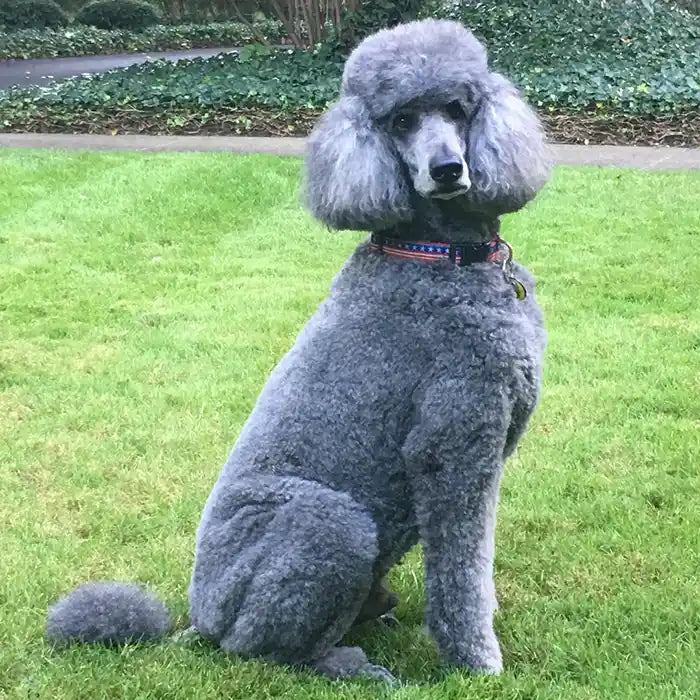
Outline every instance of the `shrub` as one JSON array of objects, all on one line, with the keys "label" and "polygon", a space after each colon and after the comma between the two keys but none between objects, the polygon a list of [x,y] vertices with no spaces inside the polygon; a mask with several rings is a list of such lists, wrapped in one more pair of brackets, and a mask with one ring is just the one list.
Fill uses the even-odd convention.
[{"label": "shrub", "polygon": [[486,43],[492,65],[512,77],[537,107],[552,109],[614,111],[630,114],[662,114],[700,107],[700,20],[671,5],[654,3],[651,11],[647,0],[607,0],[603,8],[599,0],[510,0],[506,3],[496,0],[455,0],[449,7],[442,6],[441,15],[461,21]]},{"label": "shrub", "polygon": [[461,21],[486,43],[492,61],[518,69],[549,68],[555,65],[565,66],[577,62],[600,66],[608,65],[614,68],[625,63],[631,65],[657,65],[662,61],[675,58],[681,53],[690,53],[700,50],[700,21],[674,6],[649,0],[561,0],[453,0],[448,4],[426,6],[426,11]]},{"label": "shrub", "polygon": [[140,30],[158,23],[160,18],[158,12],[154,6],[143,0],[94,0],[80,9],[76,16],[76,20],[80,23],[102,29],[119,29]]},{"label": "shrub", "polygon": [[31,28],[35,29],[54,28],[66,25],[68,21],[68,17],[61,7],[53,0],[0,0],[0,25],[14,30]]},{"label": "shrub", "polygon": [[[424,5],[424,0],[361,0],[356,10],[348,10],[343,17],[343,43],[346,45],[359,42],[363,38],[377,30],[392,27],[400,23],[416,19]],[[439,13],[438,7],[433,14]]]}]

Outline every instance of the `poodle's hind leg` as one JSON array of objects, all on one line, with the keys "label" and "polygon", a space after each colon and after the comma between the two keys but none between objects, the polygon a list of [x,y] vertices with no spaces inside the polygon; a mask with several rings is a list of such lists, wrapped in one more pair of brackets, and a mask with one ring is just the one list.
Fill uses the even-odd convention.
[{"label": "poodle's hind leg", "polygon": [[391,673],[370,663],[360,648],[335,646],[352,626],[371,590],[377,550],[376,526],[368,513],[351,497],[313,482],[295,478],[262,479],[217,485],[206,508],[198,533],[194,572],[190,589],[190,605],[193,622],[201,633],[217,641],[224,650],[250,658],[264,658],[291,665],[305,665],[336,679],[364,675],[390,680]]},{"label": "poodle's hind leg", "polygon": [[367,598],[364,602],[353,624],[358,625],[364,622],[371,620],[379,619],[390,625],[395,625],[399,623],[392,611],[399,602],[399,598],[397,594],[387,589],[383,579],[377,578],[374,582]]}]

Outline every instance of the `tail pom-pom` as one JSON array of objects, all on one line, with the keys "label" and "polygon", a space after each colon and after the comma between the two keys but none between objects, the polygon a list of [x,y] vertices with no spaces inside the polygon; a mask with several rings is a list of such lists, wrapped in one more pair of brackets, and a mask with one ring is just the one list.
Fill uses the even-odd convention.
[{"label": "tail pom-pom", "polygon": [[159,599],[136,584],[104,581],[83,584],[51,606],[48,613],[46,636],[54,645],[66,645],[74,642],[116,644],[146,640],[160,639],[166,635],[172,626],[170,614],[163,603]]}]

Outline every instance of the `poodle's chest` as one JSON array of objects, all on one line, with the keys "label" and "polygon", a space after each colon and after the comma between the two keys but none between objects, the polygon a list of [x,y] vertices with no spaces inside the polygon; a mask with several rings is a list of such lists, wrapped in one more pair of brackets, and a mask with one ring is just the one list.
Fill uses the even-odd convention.
[{"label": "poodle's chest", "polygon": [[518,402],[532,403],[539,392],[546,335],[539,310],[531,299],[512,309],[488,308],[464,308],[442,319],[427,330],[423,340],[432,346],[434,355],[433,365],[444,378],[456,378],[461,374],[484,377],[486,382],[494,382],[508,387]]},{"label": "poodle's chest", "polygon": [[540,316],[533,307],[534,303],[519,302],[518,306],[513,309],[483,305],[466,304],[450,313],[436,314],[425,326],[424,338],[439,352],[445,351],[454,355],[456,360],[463,360],[500,357],[505,361],[517,362],[529,360],[534,363],[543,352],[545,341],[545,333]]}]

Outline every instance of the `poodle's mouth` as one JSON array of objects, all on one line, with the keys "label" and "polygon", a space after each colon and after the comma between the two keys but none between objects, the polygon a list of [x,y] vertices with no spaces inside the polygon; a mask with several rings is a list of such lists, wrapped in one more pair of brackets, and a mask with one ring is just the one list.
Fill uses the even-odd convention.
[{"label": "poodle's mouth", "polygon": [[449,200],[455,198],[464,194],[469,191],[469,187],[465,186],[456,186],[458,187],[447,188],[443,188],[434,192],[430,194],[430,197],[436,199]]}]

